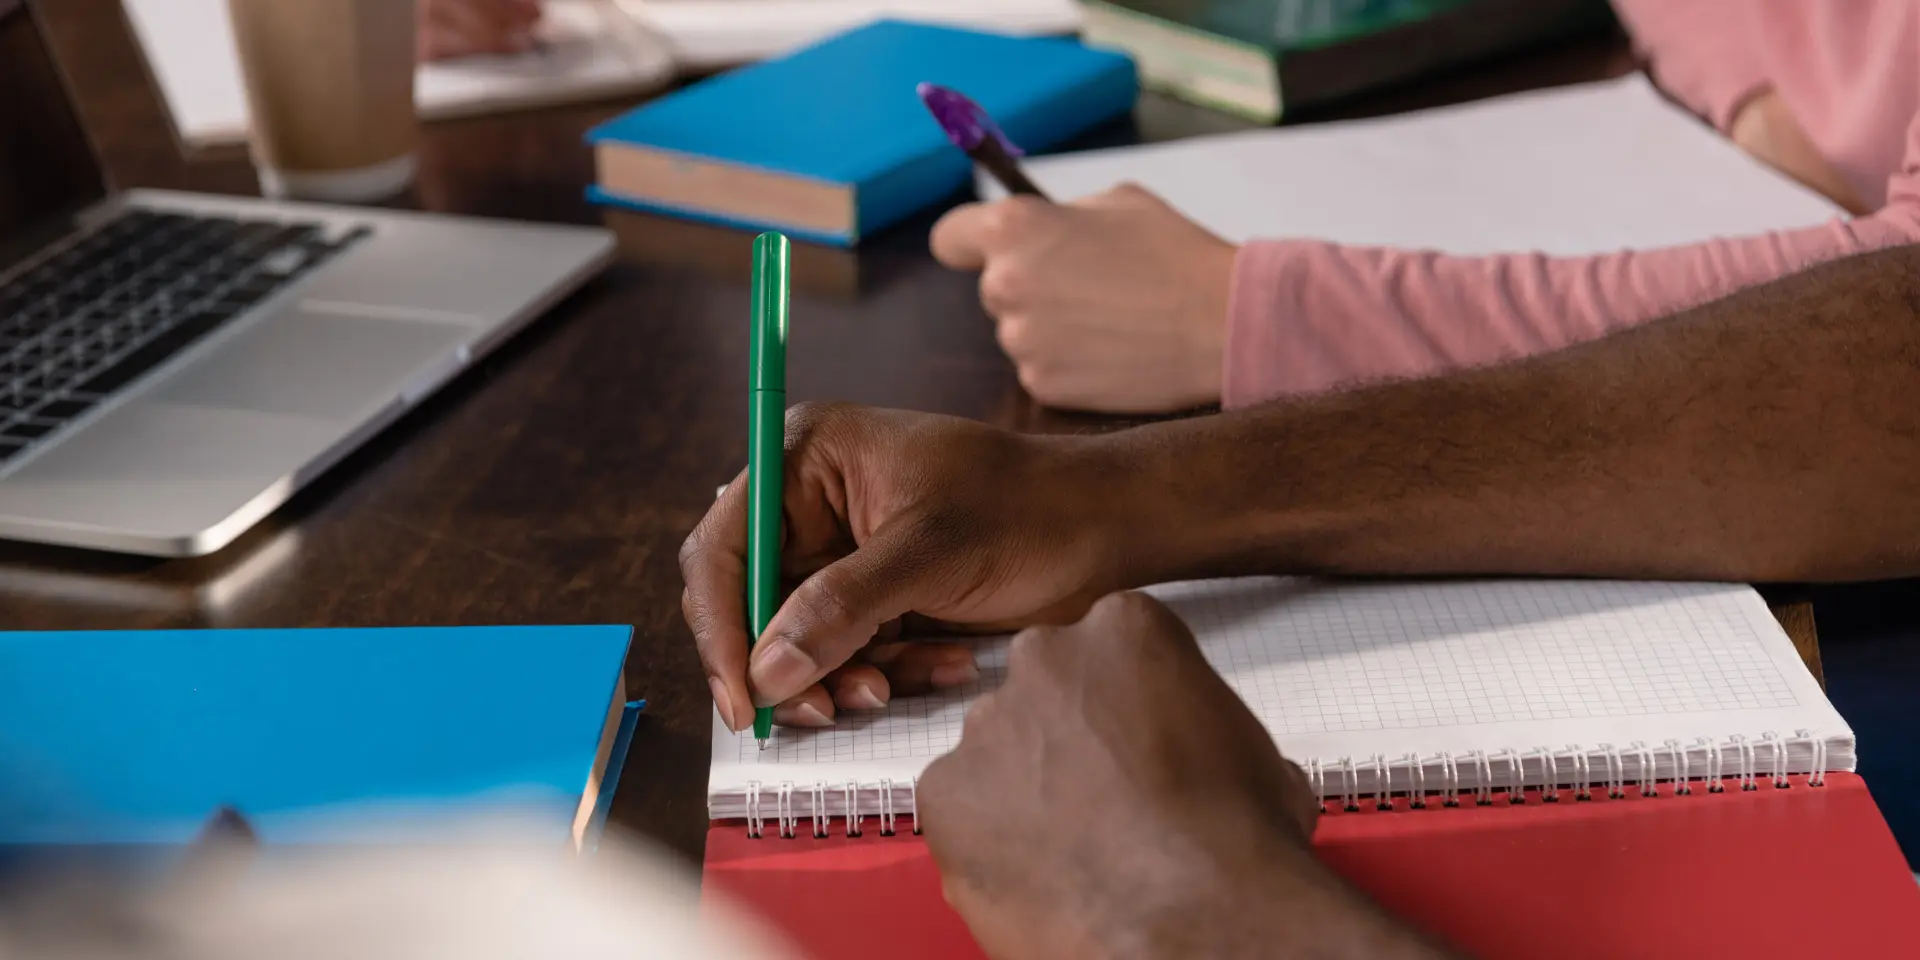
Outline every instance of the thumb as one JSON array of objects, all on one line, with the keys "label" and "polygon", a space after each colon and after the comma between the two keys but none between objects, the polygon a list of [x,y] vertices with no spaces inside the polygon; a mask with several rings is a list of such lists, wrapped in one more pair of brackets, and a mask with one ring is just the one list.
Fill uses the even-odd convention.
[{"label": "thumb", "polygon": [[934,592],[949,582],[948,573],[937,561],[938,546],[914,524],[891,524],[851,553],[808,577],[790,596],[774,616],[750,660],[747,676],[755,705],[774,705],[792,697],[840,666],[871,641],[883,623],[940,599]]}]

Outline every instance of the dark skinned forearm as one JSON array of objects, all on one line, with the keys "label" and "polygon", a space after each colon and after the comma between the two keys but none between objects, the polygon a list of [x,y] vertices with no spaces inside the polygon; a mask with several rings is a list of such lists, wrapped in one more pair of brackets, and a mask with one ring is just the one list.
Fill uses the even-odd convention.
[{"label": "dark skinned forearm", "polygon": [[1379,574],[1526,574],[1752,581],[1830,581],[1920,575],[1920,247],[1906,247],[1835,261],[1672,317],[1551,355],[1434,379],[1385,384],[1114,435],[1111,449],[1151,510],[1128,526],[1132,581],[1260,572]]}]

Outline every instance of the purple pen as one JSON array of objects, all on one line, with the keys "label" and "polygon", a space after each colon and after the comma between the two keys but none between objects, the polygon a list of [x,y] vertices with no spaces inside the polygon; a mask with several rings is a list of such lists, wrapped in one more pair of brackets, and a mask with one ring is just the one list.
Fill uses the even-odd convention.
[{"label": "purple pen", "polygon": [[1023,153],[999,128],[992,119],[978,104],[959,92],[934,84],[922,82],[915,87],[917,94],[951,142],[1013,194],[1045,198],[1044,194],[1020,169],[1015,159]]}]

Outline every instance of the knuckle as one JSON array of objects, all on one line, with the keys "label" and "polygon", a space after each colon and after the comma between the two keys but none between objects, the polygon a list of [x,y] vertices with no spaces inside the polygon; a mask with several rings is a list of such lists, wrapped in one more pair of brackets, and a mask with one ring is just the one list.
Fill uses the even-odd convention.
[{"label": "knuckle", "polygon": [[827,629],[835,629],[851,624],[855,618],[850,597],[852,587],[845,574],[839,567],[829,566],[815,573],[810,581],[811,588],[798,591],[788,601],[797,608],[796,612],[814,624]]},{"label": "knuckle", "polygon": [[1022,389],[1035,399],[1047,403],[1057,402],[1063,399],[1057,392],[1056,379],[1046,367],[1038,363],[1028,362],[1016,365],[1016,379]]},{"label": "knuckle", "polygon": [[996,327],[996,339],[1005,352],[1013,356],[1022,355],[1031,344],[1031,324],[1019,317],[1002,317]]},{"label": "knuckle", "polygon": [[979,282],[979,294],[984,307],[991,315],[1000,316],[1017,309],[1026,297],[1029,289],[1029,272],[1018,260],[998,259],[990,262],[981,274]]},{"label": "knuckle", "polygon": [[1125,591],[1105,596],[1095,603],[1082,623],[1090,636],[1096,634],[1110,642],[1143,643],[1192,641],[1190,629],[1172,610],[1156,599],[1140,591]]},{"label": "knuckle", "polygon": [[786,435],[789,442],[802,438],[818,430],[823,426],[843,418],[846,414],[849,405],[840,402],[830,401],[806,400],[790,407],[786,417]]},{"label": "knuckle", "polygon": [[1103,618],[1140,616],[1149,613],[1157,604],[1146,595],[1137,591],[1121,591],[1106,595],[1097,600],[1090,610],[1089,615]]},{"label": "knuckle", "polygon": [[1030,230],[1050,212],[1051,205],[1031,196],[1012,196],[993,204],[989,211],[987,225],[990,231],[996,234],[1016,235]]},{"label": "knuckle", "polygon": [[980,733],[990,730],[1001,711],[999,705],[1000,692],[996,691],[977,698],[968,708],[963,719],[963,744],[967,733],[976,734],[976,743]]},{"label": "knuckle", "polygon": [[678,562],[682,575],[683,581],[689,579],[692,572],[699,562],[704,552],[705,541],[704,522],[698,526],[683,540],[678,553]]},{"label": "knuckle", "polygon": [[1054,647],[1062,632],[1061,628],[1049,626],[1036,626],[1021,630],[1012,640],[1008,654],[1008,667],[1010,675],[1018,675],[1046,662],[1046,652]]}]

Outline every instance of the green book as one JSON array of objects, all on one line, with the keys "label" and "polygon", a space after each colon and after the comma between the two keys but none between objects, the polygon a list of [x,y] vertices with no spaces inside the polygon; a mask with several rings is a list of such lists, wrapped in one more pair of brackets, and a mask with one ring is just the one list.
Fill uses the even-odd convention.
[{"label": "green book", "polygon": [[1264,122],[1277,122],[1288,109],[1325,103],[1488,57],[1606,27],[1613,19],[1607,0],[1082,0],[1084,42],[1121,50],[1134,58],[1143,87]]}]

